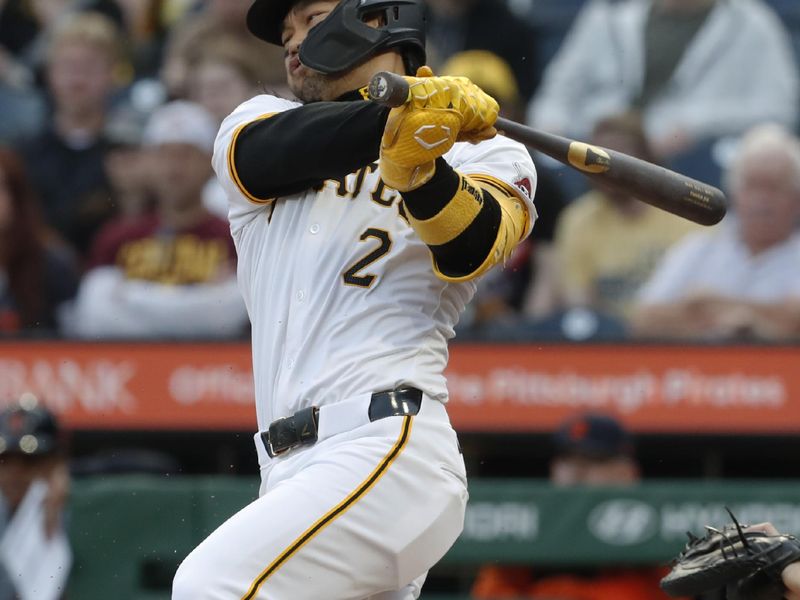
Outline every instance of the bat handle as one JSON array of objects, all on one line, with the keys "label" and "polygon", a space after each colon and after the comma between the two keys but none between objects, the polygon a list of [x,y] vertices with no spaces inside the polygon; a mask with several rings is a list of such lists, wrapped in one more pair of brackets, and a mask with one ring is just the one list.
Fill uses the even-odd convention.
[{"label": "bat handle", "polygon": [[370,99],[378,103],[392,108],[401,106],[407,102],[409,98],[410,88],[408,83],[405,78],[397,74],[383,71],[378,73],[373,76],[368,86],[368,94]]}]

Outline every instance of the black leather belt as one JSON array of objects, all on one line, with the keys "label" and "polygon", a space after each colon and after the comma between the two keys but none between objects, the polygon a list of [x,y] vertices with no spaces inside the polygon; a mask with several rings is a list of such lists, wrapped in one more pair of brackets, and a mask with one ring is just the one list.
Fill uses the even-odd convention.
[{"label": "black leather belt", "polygon": [[[312,406],[298,411],[291,416],[279,419],[271,423],[267,431],[261,433],[261,438],[269,456],[273,458],[299,446],[312,445],[318,440],[318,433],[319,409]],[[372,394],[368,410],[369,421],[375,421],[392,416],[400,416],[415,415],[419,412],[422,400],[422,391],[416,388],[400,388],[400,389],[377,392]]]}]

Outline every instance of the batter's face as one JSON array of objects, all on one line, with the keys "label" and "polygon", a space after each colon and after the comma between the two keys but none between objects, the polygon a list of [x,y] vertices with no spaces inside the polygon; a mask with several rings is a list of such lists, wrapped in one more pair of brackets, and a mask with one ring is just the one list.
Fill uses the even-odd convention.
[{"label": "batter's face", "polygon": [[[347,92],[367,85],[371,77],[379,71],[404,72],[402,56],[397,50],[390,50],[372,57],[363,63],[340,75],[327,75],[313,70],[301,64],[299,57],[299,48],[311,29],[325,19],[338,4],[340,0],[302,0],[294,5],[283,21],[282,44],[285,50],[285,62],[288,84],[291,90],[297,98],[306,103],[333,100]],[[366,21],[367,25],[378,28],[381,24],[381,17],[376,17]]]},{"label": "batter's face", "polygon": [[284,20],[282,35],[282,44],[285,50],[285,66],[287,74],[288,85],[297,98],[305,102],[313,102],[333,99],[345,91],[337,93],[340,87],[340,77],[326,75],[308,68],[300,63],[299,52],[300,46],[312,28],[324,20],[338,4],[339,0],[318,0],[312,1],[302,0],[293,6]]}]

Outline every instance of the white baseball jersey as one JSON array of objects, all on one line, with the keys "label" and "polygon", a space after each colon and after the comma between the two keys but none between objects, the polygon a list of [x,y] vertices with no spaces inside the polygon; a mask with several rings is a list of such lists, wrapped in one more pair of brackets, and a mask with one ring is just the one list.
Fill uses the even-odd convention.
[{"label": "white baseball jersey", "polygon": [[[318,441],[270,459],[256,435],[262,481],[260,497],[221,525],[183,561],[174,579],[172,600],[412,600],[418,598],[427,572],[447,551],[462,531],[467,497],[466,469],[443,403],[447,396],[443,372],[447,359],[447,342],[462,310],[475,291],[474,282],[448,283],[435,277],[430,254],[403,217],[398,193],[383,186],[377,164],[368,165],[338,181],[327,181],[318,189],[269,201],[256,201],[240,188],[229,165],[231,143],[239,127],[265,114],[289,109],[298,105],[269,96],[260,96],[242,105],[223,123],[215,146],[214,167],[229,197],[231,228],[239,255],[239,282],[252,322],[252,342],[259,428],[264,431],[271,421],[312,405],[319,405]],[[517,186],[532,216],[535,172],[525,148],[501,137],[475,146],[459,143],[445,158],[463,173],[489,176]],[[368,420],[371,393],[409,385],[424,391],[417,415]]]},{"label": "white baseball jersey", "polygon": [[[252,343],[258,425],[263,432],[273,420],[311,405],[322,406],[365,393],[405,386],[419,387],[428,396],[445,402],[448,397],[443,373],[447,360],[447,343],[463,309],[475,292],[475,282],[449,283],[435,277],[430,252],[403,217],[400,194],[382,184],[377,163],[367,165],[339,181],[327,180],[322,188],[268,201],[254,201],[238,184],[229,166],[231,143],[238,128],[264,115],[292,109],[299,104],[269,95],[260,95],[242,104],[222,124],[215,145],[213,166],[230,202],[229,219],[238,254],[238,279],[252,324]],[[501,136],[479,144],[457,143],[443,158],[463,174],[484,174],[517,188],[530,213],[532,225],[536,215],[532,200],[537,174],[525,146]]]}]

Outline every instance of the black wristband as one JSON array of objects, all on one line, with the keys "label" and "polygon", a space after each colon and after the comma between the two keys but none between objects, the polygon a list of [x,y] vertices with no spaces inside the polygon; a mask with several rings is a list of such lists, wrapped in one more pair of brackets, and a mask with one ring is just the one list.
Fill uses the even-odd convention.
[{"label": "black wristband", "polygon": [[460,182],[460,175],[441,157],[436,160],[434,176],[427,182],[418,188],[401,194],[408,212],[417,220],[426,220],[436,215],[452,200],[459,188]]}]

